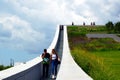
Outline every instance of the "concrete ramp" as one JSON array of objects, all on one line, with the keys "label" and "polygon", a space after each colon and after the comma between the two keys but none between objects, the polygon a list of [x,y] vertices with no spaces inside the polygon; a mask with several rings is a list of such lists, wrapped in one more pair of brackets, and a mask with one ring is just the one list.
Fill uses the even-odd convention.
[{"label": "concrete ramp", "polygon": [[68,27],[64,26],[64,31],[63,46],[63,55],[62,53],[63,57],[62,55],[62,60],[61,64],[60,69],[57,76],[57,80],[94,80],[84,72],[76,63],[73,59],[70,53],[70,51],[68,41],[67,32],[67,28]]}]

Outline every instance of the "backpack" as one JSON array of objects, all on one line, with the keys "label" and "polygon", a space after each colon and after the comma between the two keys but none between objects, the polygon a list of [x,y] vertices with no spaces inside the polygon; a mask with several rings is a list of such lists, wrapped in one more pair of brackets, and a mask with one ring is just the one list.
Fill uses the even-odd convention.
[{"label": "backpack", "polygon": [[49,58],[43,58],[43,62],[42,60],[43,64],[49,64]]}]

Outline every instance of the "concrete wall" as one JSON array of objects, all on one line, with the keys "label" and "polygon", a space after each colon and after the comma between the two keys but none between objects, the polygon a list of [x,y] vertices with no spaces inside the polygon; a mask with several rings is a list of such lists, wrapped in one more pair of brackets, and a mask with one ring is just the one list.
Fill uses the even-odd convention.
[{"label": "concrete wall", "polygon": [[[0,79],[3,80],[40,80],[41,70],[41,65],[40,61],[41,61],[43,60],[39,57],[38,57],[34,59],[30,61],[29,61],[25,64],[23,64],[10,68],[6,70],[1,71],[0,74]],[[32,75],[35,74],[37,75]]]},{"label": "concrete wall", "polygon": [[[42,67],[41,60],[42,62],[41,56],[41,55],[32,60],[27,62],[24,64],[19,65],[2,71],[0,71],[0,80],[43,80],[41,79],[42,73]],[[56,32],[53,40],[51,44],[48,49],[48,52],[51,53],[51,49],[55,48],[56,45],[58,40],[59,34],[59,30],[60,32],[59,26],[57,26]]]},{"label": "concrete wall", "polygon": [[67,28],[68,27],[64,26],[64,32],[63,47],[63,51],[61,65],[57,76],[57,80],[92,80],[92,78],[85,73],[76,63],[73,59],[71,55],[68,42],[67,32]]}]

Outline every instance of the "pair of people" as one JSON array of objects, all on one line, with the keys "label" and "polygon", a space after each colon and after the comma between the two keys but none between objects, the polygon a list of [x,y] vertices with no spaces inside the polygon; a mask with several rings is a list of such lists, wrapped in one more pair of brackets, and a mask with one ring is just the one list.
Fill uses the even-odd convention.
[{"label": "pair of people", "polygon": [[48,77],[49,66],[51,62],[51,68],[52,78],[55,78],[57,74],[57,70],[58,60],[59,58],[57,53],[54,48],[53,50],[52,48],[52,53],[51,54],[47,53],[47,49],[44,49],[44,53],[42,54],[43,64],[43,77]]}]

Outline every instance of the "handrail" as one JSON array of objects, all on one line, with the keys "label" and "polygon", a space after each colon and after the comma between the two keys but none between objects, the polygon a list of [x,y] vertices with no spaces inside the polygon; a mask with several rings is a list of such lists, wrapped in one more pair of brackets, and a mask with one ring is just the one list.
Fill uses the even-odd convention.
[{"label": "handrail", "polygon": [[67,26],[64,26],[64,33],[63,48],[62,59],[60,68],[58,73],[57,78],[56,80],[94,80],[84,72],[76,63],[73,59],[70,53],[69,44],[68,43],[67,30]]}]

